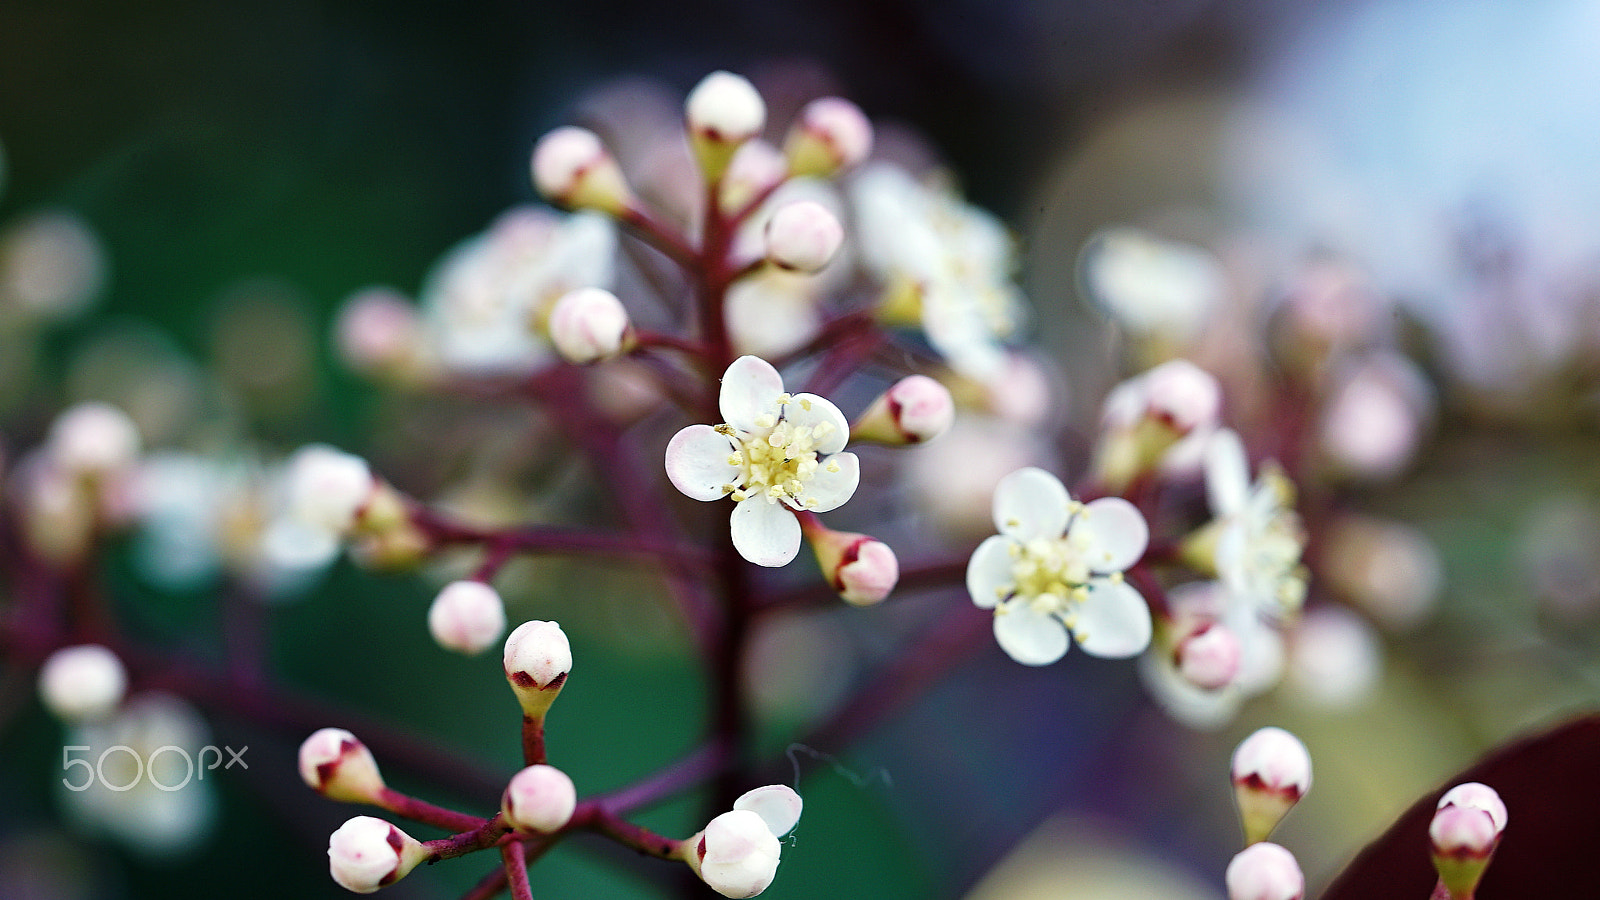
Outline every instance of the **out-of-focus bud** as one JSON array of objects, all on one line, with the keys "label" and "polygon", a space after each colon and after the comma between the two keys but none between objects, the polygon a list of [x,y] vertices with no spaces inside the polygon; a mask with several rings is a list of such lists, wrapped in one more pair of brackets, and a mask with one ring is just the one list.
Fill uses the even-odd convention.
[{"label": "out-of-focus bud", "polygon": [[820,271],[831,261],[843,242],[843,228],[836,216],[819,202],[803,200],[787,204],[777,209],[767,223],[765,234],[767,260],[782,268],[807,273]]},{"label": "out-of-focus bud", "polygon": [[469,655],[476,655],[492,645],[504,631],[506,624],[503,601],[494,587],[479,581],[463,580],[450,583],[437,595],[428,612],[428,625],[431,635],[441,647]]},{"label": "out-of-focus bud", "polygon": [[717,181],[723,176],[734,154],[740,146],[760,133],[765,124],[766,106],[757,89],[744,77],[724,71],[717,71],[706,76],[688,95],[685,105],[686,126],[691,147],[705,177],[710,181]]},{"label": "out-of-focus bud", "polygon": [[112,651],[100,645],[86,644],[58,649],[44,663],[40,670],[38,686],[42,702],[53,715],[66,722],[81,722],[104,718],[121,703],[127,684],[126,672],[120,658]]},{"label": "out-of-focus bud", "polygon": [[1231,770],[1237,804],[1247,843],[1253,844],[1264,840],[1288,812],[1307,792],[1311,784],[1311,762],[1309,754],[1302,742],[1292,734],[1280,728],[1269,726],[1259,730],[1239,744],[1233,756]]},{"label": "out-of-focus bud", "polygon": [[564,772],[549,765],[540,764],[526,767],[514,775],[503,794],[501,808],[506,822],[519,831],[548,834],[559,830],[570,821],[576,807],[576,793],[574,783]]},{"label": "out-of-focus bud", "polygon": [[308,786],[331,799],[343,802],[379,804],[386,786],[372,754],[365,745],[347,730],[329,727],[316,731],[301,744],[298,757],[300,774]]},{"label": "out-of-focus bud", "polygon": [[851,427],[850,439],[893,445],[920,444],[939,436],[949,429],[954,419],[954,403],[950,391],[938,381],[923,375],[911,375],[897,382],[875,400]]},{"label": "out-of-focus bud", "polygon": [[586,287],[564,294],[551,311],[549,322],[550,338],[564,359],[576,364],[588,364],[615,356],[626,350],[632,342],[630,321],[626,310],[618,298],[608,290],[596,287]]},{"label": "out-of-focus bud", "polygon": [[1155,468],[1178,442],[1193,435],[1204,436],[1215,428],[1222,396],[1215,377],[1191,363],[1180,359],[1168,361],[1115,387],[1108,395],[1103,406],[1101,439],[1096,451],[1095,470],[1103,484],[1112,491],[1121,489],[1138,476]]},{"label": "out-of-focus bud", "polygon": [[[1333,589],[1356,604],[1379,624],[1396,632],[1406,632],[1423,622],[1435,607],[1445,577],[1437,549],[1425,534],[1406,524],[1347,513],[1324,530],[1322,555],[1325,563],[1317,571]],[[1591,535],[1600,544],[1600,526]],[[1592,544],[1585,542],[1583,552],[1586,557]]]},{"label": "out-of-focus bud", "polygon": [[896,556],[886,544],[864,534],[835,531],[820,524],[813,516],[802,517],[802,530],[812,546],[823,574],[843,599],[855,606],[873,605],[884,600],[897,584],[899,570]]},{"label": "out-of-focus bud", "polygon": [[1402,472],[1415,455],[1433,410],[1433,390],[1417,367],[1397,354],[1385,353],[1371,356],[1336,376],[1337,385],[1326,406],[1321,427],[1321,443],[1333,462],[1342,470],[1355,476],[1379,480],[1390,479]]},{"label": "out-of-focus bud", "polygon": [[67,409],[53,422],[48,441],[50,459],[60,468],[78,475],[101,476],[124,469],[133,463],[140,450],[141,440],[137,427],[123,410],[103,402],[84,402]]},{"label": "out-of-focus bud", "polygon": [[551,131],[539,140],[534,149],[531,167],[534,184],[541,195],[554,204],[573,210],[594,209],[614,216],[621,215],[633,202],[632,194],[618,165],[596,134],[583,128],[565,126]]},{"label": "out-of-focus bud", "polygon": [[766,141],[755,139],[746,142],[736,151],[724,175],[720,188],[720,204],[725,212],[733,212],[740,209],[758,196],[777,187],[788,175],[784,157],[776,148]]},{"label": "out-of-focus bud", "polygon": [[422,327],[417,307],[394,290],[372,286],[357,292],[345,300],[338,313],[334,333],[335,343],[342,361],[353,370],[364,373],[405,378],[419,376],[421,349],[424,343]]},{"label": "out-of-focus bud", "polygon": [[541,719],[561,690],[572,666],[570,643],[560,626],[556,622],[535,620],[521,624],[507,639],[504,650],[504,670],[526,716],[531,719]]},{"label": "out-of-focus bud", "polygon": [[791,175],[829,177],[859,165],[871,152],[873,141],[873,129],[868,119],[856,104],[838,97],[824,97],[812,101],[806,105],[789,132],[783,148]]},{"label": "out-of-focus bud", "polygon": [[366,462],[361,458],[321,444],[310,444],[297,449],[287,462],[287,478],[290,510],[297,519],[306,524],[340,535],[347,534],[355,524],[357,515],[373,493],[374,480]]},{"label": "out-of-focus bud", "polygon": [[1470,898],[1499,842],[1507,821],[1507,810],[1497,792],[1485,785],[1476,782],[1457,785],[1442,796],[1429,829],[1433,860],[1441,880],[1453,898]]},{"label": "out-of-focus bud", "polygon": [[1097,232],[1085,245],[1078,265],[1085,291],[1094,302],[1135,338],[1168,346],[1186,344],[1199,332],[1227,289],[1226,276],[1219,259],[1199,246],[1169,240],[1138,228],[1118,227]]},{"label": "out-of-focus bud", "polygon": [[779,860],[780,844],[760,814],[749,810],[732,810],[715,817],[703,831],[683,843],[685,860],[696,874],[718,893],[731,898],[747,898],[759,895],[774,879]]},{"label": "out-of-focus bud", "polygon": [[1288,850],[1277,844],[1266,842],[1253,844],[1237,854],[1230,862],[1224,874],[1230,900],[1300,900],[1304,895],[1304,876],[1295,858]]},{"label": "out-of-focus bud", "polygon": [[1206,623],[1179,640],[1175,653],[1175,664],[1177,671],[1186,681],[1203,690],[1218,690],[1232,683],[1240,670],[1241,648],[1238,638],[1229,627],[1217,623]]},{"label": "out-of-focus bud", "polygon": [[331,835],[329,843],[330,875],[341,886],[355,893],[372,893],[401,879],[430,855],[422,844],[387,821],[367,816],[358,816],[349,820]]},{"label": "out-of-focus bud", "polygon": [[1302,615],[1290,638],[1286,680],[1295,698],[1322,709],[1347,709],[1355,707],[1369,697],[1380,681],[1383,665],[1381,644],[1369,623],[1345,606],[1318,605]]}]

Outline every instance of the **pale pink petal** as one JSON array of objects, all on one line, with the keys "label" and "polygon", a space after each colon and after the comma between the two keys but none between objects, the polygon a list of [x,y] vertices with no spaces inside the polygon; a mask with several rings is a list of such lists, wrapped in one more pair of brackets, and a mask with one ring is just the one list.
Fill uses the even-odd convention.
[{"label": "pale pink petal", "polygon": [[[805,484],[801,499],[805,508],[818,513],[831,511],[849,500],[859,485],[860,475],[858,458],[851,452],[840,452],[821,460],[813,476]],[[814,505],[810,504],[812,500],[816,501]]]},{"label": "pale pink petal", "polygon": [[668,476],[674,487],[693,499],[707,501],[719,499],[727,494],[726,485],[739,483],[743,476],[741,467],[729,464],[729,458],[738,455],[732,439],[708,425],[698,424],[683,428],[670,441],[665,452],[665,465]]},{"label": "pale pink petal", "polygon": [[813,427],[825,423],[829,426],[816,443],[816,449],[820,455],[836,454],[843,449],[848,439],[849,424],[845,417],[832,402],[815,394],[801,393],[794,396],[791,402],[785,406],[785,418],[795,427]]},{"label": "pale pink petal", "polygon": [[719,408],[725,422],[742,431],[749,432],[757,430],[756,419],[765,414],[778,415],[777,399],[783,392],[782,377],[771,364],[755,356],[743,356],[733,362],[723,376],[719,397]]},{"label": "pale pink petal", "polygon": [[1248,463],[1243,444],[1237,433],[1230,429],[1219,429],[1211,438],[1205,457],[1205,477],[1208,499],[1213,515],[1220,517],[1234,514],[1245,507],[1249,492],[1249,476]]},{"label": "pale pink petal", "polygon": [[993,608],[1012,588],[1012,559],[1011,550],[1015,542],[1001,534],[986,538],[976,549],[969,562],[966,574],[967,587],[974,603],[981,608]]},{"label": "pale pink petal", "polygon": [[785,785],[768,785],[746,792],[733,803],[733,810],[748,810],[758,814],[775,837],[782,837],[794,829],[802,813],[803,805],[801,797],[792,789]]},{"label": "pale pink petal", "polygon": [[1047,665],[1060,659],[1068,650],[1070,642],[1065,626],[1054,616],[1037,610],[1025,600],[1013,600],[996,609],[993,628],[996,639],[1002,649],[1018,663],[1033,666]]},{"label": "pale pink petal", "polygon": [[1139,654],[1149,646],[1152,633],[1152,623],[1148,608],[1142,596],[1133,588],[1123,582],[1096,578],[1089,583],[1089,595],[1080,605],[1075,618],[1074,637],[1085,652],[1104,658],[1124,658]]},{"label": "pale pink petal", "polygon": [[783,566],[793,560],[798,552],[802,538],[800,524],[790,510],[781,504],[770,502],[763,494],[738,502],[731,515],[731,534],[733,544],[742,557],[755,564],[770,567]]},{"label": "pale pink petal", "polygon": [[995,490],[993,512],[998,532],[1023,542],[1039,538],[1057,538],[1064,533],[1070,517],[1070,494],[1055,476],[1041,469],[1029,467],[1015,471],[1001,479]]},{"label": "pale pink petal", "polygon": [[1140,511],[1131,503],[1119,497],[1107,497],[1089,503],[1070,527],[1075,535],[1079,529],[1085,529],[1090,540],[1087,550],[1088,564],[1091,571],[1101,573],[1125,570],[1138,561],[1147,549],[1149,532],[1147,523]]}]

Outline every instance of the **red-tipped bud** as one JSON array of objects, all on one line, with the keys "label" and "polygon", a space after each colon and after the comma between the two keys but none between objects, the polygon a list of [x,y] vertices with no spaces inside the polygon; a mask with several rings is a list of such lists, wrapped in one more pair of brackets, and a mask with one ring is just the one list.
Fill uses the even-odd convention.
[{"label": "red-tipped bud", "polygon": [[949,429],[954,419],[954,402],[948,389],[934,379],[921,375],[913,375],[900,380],[874,401],[851,428],[851,439],[893,445],[918,444],[934,439]]},{"label": "red-tipped bud", "polygon": [[885,599],[896,585],[899,573],[897,558],[887,545],[867,535],[828,529],[814,519],[806,519],[802,525],[806,538],[810,541],[823,574],[843,599],[855,606],[873,605]]},{"label": "red-tipped bud", "polygon": [[1232,762],[1232,779],[1247,844],[1263,841],[1295,804],[1306,794],[1311,784],[1311,759],[1301,740],[1283,729],[1270,726],[1259,730],[1241,742],[1235,751]]},{"label": "red-tipped bud", "polygon": [[359,816],[349,820],[331,835],[329,845],[330,873],[336,882],[351,892],[370,893],[399,880],[430,855],[422,844],[390,823],[373,817]]},{"label": "red-tipped bud", "polygon": [[866,159],[872,150],[873,132],[871,124],[859,107],[847,100],[835,97],[823,97],[808,103],[786,138],[784,150],[791,175],[828,177],[854,167]]},{"label": "red-tipped bud", "polygon": [[1238,638],[1231,629],[1219,624],[1212,623],[1203,625],[1186,636],[1178,643],[1175,654],[1175,666],[1179,674],[1190,683],[1204,690],[1218,690],[1232,683],[1239,671],[1242,653]]},{"label": "red-tipped bud", "polygon": [[578,127],[568,126],[553,130],[540,139],[534,150],[531,163],[533,181],[540,194],[552,203],[570,209],[592,209],[619,216],[632,204],[632,194],[616,161],[594,133]]},{"label": "red-tipped bud", "polygon": [[331,799],[346,802],[378,804],[386,787],[374,758],[366,746],[347,730],[329,727],[321,729],[309,736],[301,745],[298,759],[300,774],[307,785]]},{"label": "red-tipped bud", "polygon": [[569,640],[556,622],[534,620],[523,623],[506,640],[504,652],[504,670],[526,716],[531,719],[541,719],[562,688],[573,664]]},{"label": "red-tipped bud", "polygon": [[1440,800],[1429,830],[1433,860],[1442,882],[1453,898],[1471,897],[1499,842],[1507,821],[1506,807],[1496,791],[1481,783],[1465,783],[1452,788]]},{"label": "red-tipped bud", "polygon": [[690,92],[685,105],[686,126],[691,146],[703,173],[711,181],[720,180],[738,147],[760,133],[765,124],[765,104],[756,88],[746,78],[724,71],[716,71],[707,76]]}]

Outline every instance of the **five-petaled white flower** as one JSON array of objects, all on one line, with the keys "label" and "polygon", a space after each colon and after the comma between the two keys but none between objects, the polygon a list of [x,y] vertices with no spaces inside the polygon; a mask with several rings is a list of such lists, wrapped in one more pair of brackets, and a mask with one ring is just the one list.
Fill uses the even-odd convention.
[{"label": "five-petaled white flower", "polygon": [[1306,538],[1298,516],[1292,508],[1294,487],[1282,472],[1270,467],[1260,473],[1252,486],[1244,447],[1236,432],[1222,428],[1210,439],[1205,462],[1206,487],[1211,510],[1221,525],[1214,552],[1214,563],[1219,579],[1235,594],[1260,612],[1278,621],[1299,611],[1306,593],[1306,572],[1300,561]]},{"label": "five-petaled white flower", "polygon": [[1152,623],[1144,598],[1121,578],[1124,570],[1142,558],[1148,543],[1148,527],[1141,513],[1128,501],[1113,496],[1084,504],[1074,501],[1057,477],[1031,466],[1002,478],[994,493],[994,521],[1000,534],[988,538],[975,549],[967,570],[967,587],[976,606],[995,610],[994,631],[998,643],[1014,660],[1027,665],[1046,665],[1059,659],[1070,648],[1069,633],[1086,652],[1103,657],[1130,657],[1143,651],[1151,641]]},{"label": "five-petaled white flower", "polygon": [[797,555],[802,536],[800,524],[789,509],[825,512],[839,507],[853,495],[859,482],[859,463],[854,454],[842,451],[848,439],[848,422],[829,400],[809,393],[787,394],[777,369],[759,357],[745,356],[734,361],[723,376],[718,404],[725,423],[715,426],[700,424],[681,429],[668,444],[665,460],[667,473],[674,486],[693,499],[708,501],[730,496],[737,503],[731,516],[732,544],[745,559],[763,566],[784,566]]}]

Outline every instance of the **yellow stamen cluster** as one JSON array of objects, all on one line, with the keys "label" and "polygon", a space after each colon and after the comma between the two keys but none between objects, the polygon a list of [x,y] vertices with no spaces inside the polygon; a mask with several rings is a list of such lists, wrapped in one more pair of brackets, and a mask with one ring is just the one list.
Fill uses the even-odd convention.
[{"label": "yellow stamen cluster", "polygon": [[[997,589],[998,599],[1013,598],[1012,602],[1026,602],[1039,612],[1056,615],[1072,628],[1074,610],[1089,596],[1091,541],[1081,529],[1076,535],[1070,528],[1068,533],[1059,538],[1038,538],[1025,542],[1013,542],[1009,549],[1012,560],[1010,583]],[[996,608],[996,613],[1004,613],[1008,605],[1003,603]],[[1121,572],[1112,572],[1108,577],[1120,581]]]},{"label": "yellow stamen cluster", "polygon": [[722,487],[737,503],[753,496],[765,496],[770,504],[782,500],[799,509],[817,506],[816,498],[801,498],[805,486],[820,467],[829,472],[839,472],[838,462],[820,460],[816,446],[836,429],[830,422],[820,422],[810,426],[796,425],[780,415],[784,406],[796,401],[808,412],[812,405],[809,399],[794,400],[788,393],[778,397],[779,415],[765,414],[756,419],[757,431],[744,435],[730,425],[719,425],[716,430],[732,438],[736,444],[727,464],[740,468],[744,474],[739,484],[726,484]]}]

